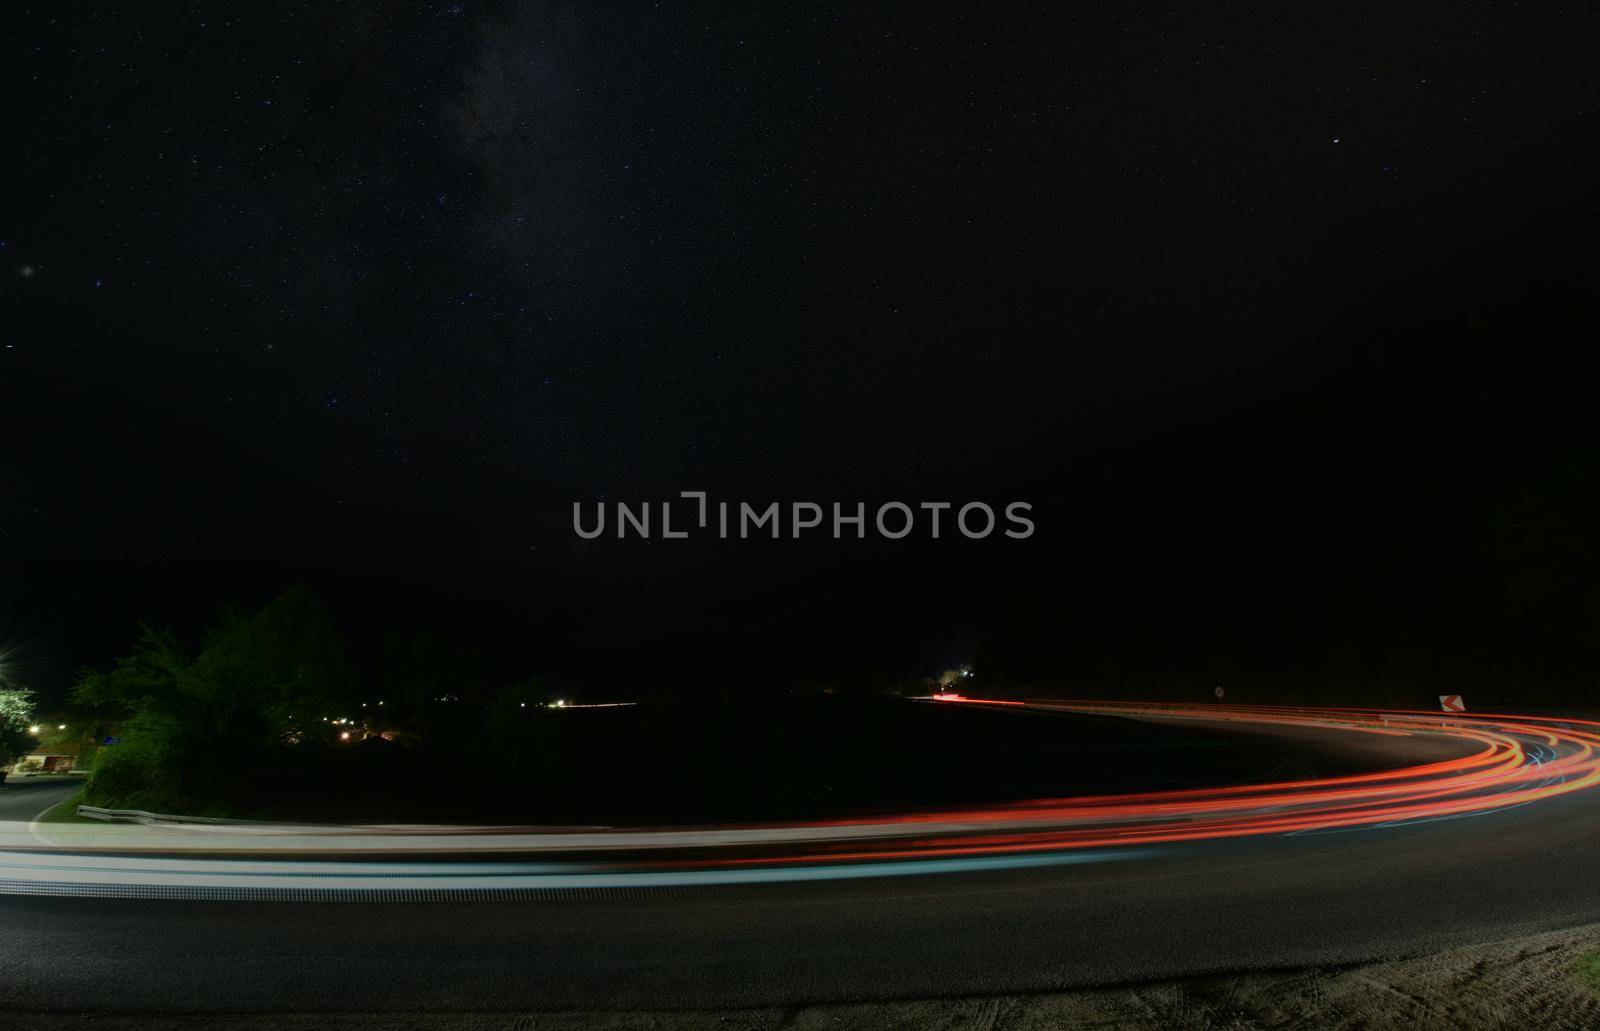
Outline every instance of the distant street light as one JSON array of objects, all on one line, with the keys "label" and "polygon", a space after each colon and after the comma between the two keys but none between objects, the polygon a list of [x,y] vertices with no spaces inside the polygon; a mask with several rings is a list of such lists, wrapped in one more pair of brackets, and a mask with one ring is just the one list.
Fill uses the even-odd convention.
[{"label": "distant street light", "polygon": [[34,724],[28,728],[29,732],[36,735],[40,733],[41,729],[40,725]]}]

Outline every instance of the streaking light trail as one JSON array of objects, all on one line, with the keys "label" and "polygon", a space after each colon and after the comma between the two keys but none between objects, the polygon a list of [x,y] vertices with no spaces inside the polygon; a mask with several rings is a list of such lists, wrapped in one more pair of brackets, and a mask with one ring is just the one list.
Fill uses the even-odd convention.
[{"label": "streaking light trail", "polygon": [[[1262,728],[1309,728],[1387,738],[1400,747],[1409,739],[1446,738],[1461,746],[1460,755],[1359,774],[1194,789],[1037,799],[974,808],[904,813],[869,818],[726,827],[643,829],[161,823],[148,826],[0,825],[0,892],[224,898],[443,898],[471,894],[521,894],[591,888],[687,886],[868,877],[1130,859],[1173,845],[1238,838],[1389,827],[1487,813],[1600,786],[1600,723],[1527,716],[1442,714],[1413,711],[1101,702],[1000,702],[948,694],[928,699],[929,704],[1003,705],[1149,719],[1239,722]],[[441,861],[445,855],[499,859],[493,862]]]}]

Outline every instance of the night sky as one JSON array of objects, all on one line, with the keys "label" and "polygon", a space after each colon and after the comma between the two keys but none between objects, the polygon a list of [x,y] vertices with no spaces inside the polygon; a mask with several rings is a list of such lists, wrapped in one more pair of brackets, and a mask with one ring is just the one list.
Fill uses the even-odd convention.
[{"label": "night sky", "polygon": [[[291,581],[310,581],[361,634],[444,626],[499,654],[506,668],[596,678],[691,666],[711,678],[925,674],[968,659],[1015,678],[1399,677],[1461,668],[1570,680],[1600,657],[1594,400],[1586,355],[1597,336],[1595,19],[1462,4],[1423,13],[1291,7],[1264,17],[1043,4],[948,16],[890,6],[607,4],[198,4],[8,8],[0,40],[8,129],[0,165],[0,623],[45,688],[125,647],[139,618],[198,630],[225,603],[259,604]],[[572,502],[668,500],[687,489],[734,501],[1030,500],[1039,530],[1029,541],[580,542],[569,527]]]}]

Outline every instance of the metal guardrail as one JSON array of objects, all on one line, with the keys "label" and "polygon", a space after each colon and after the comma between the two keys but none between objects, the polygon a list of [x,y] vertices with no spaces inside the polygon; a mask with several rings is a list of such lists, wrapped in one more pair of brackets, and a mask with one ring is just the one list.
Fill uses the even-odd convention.
[{"label": "metal guardrail", "polygon": [[258,821],[153,813],[145,811],[112,809],[87,805],[78,805],[76,812],[81,817],[105,822],[149,825],[170,824],[194,824],[235,825],[252,824]]}]

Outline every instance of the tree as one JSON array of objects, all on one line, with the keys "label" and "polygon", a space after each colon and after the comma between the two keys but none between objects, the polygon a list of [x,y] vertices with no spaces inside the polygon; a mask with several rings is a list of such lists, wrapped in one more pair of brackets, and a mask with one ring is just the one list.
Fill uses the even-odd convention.
[{"label": "tree", "polygon": [[325,607],[305,587],[291,588],[252,616],[231,614],[205,638],[197,654],[190,656],[171,632],[143,627],[135,650],[106,672],[85,672],[73,692],[76,703],[120,712],[119,745],[101,751],[88,787],[88,797],[95,803],[146,809],[225,802],[228,785],[255,768],[268,765],[310,726],[321,726],[323,716],[349,701],[351,679],[345,651]]},{"label": "tree", "polygon": [[0,766],[6,765],[25,753],[31,742],[28,727],[33,717],[33,697],[31,691],[25,688],[0,685]]},{"label": "tree", "polygon": [[432,633],[425,633],[404,637],[396,636],[387,641],[379,661],[379,679],[383,686],[381,696],[386,701],[385,714],[389,720],[412,726],[459,722],[459,710],[465,706],[452,703],[441,708],[440,699],[454,699],[466,703],[484,701],[482,686],[495,681],[489,657],[477,649],[451,638]]}]

